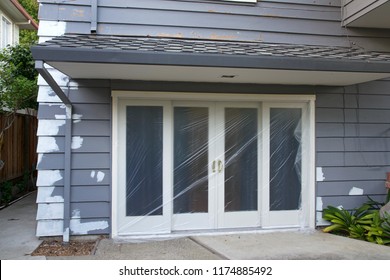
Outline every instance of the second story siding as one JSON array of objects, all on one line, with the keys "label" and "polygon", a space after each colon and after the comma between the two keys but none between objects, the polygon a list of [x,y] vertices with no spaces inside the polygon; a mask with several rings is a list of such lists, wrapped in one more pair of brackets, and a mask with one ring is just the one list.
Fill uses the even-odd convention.
[{"label": "second story siding", "polygon": [[276,1],[262,0],[254,4],[223,1],[163,0],[149,0],[145,1],[129,0],[99,0],[97,12],[92,8],[94,0],[82,0],[58,2],[53,0],[41,0],[40,18],[42,27],[40,33],[43,38],[65,33],[72,34],[87,34],[91,32],[91,27],[96,19],[96,30],[97,34],[112,35],[168,37],[221,40],[254,41],[276,43],[282,43],[361,47],[370,50],[386,51],[390,45],[390,33],[386,30],[347,28],[341,27],[341,5],[340,0],[299,1],[289,0]]}]

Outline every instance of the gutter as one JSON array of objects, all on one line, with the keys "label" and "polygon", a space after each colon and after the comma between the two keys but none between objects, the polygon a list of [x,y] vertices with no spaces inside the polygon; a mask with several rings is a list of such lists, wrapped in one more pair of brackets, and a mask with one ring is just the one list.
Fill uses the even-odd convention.
[{"label": "gutter", "polygon": [[32,17],[23,7],[17,0],[9,0],[19,11],[27,20],[30,25],[36,30],[38,30],[38,25]]},{"label": "gutter", "polygon": [[72,128],[72,114],[73,106],[71,102],[68,97],[60,87],[44,65],[44,61],[38,59],[35,63],[35,67],[44,80],[45,80],[64,104],[66,108],[65,138],[65,149],[64,156],[65,154],[64,175],[64,206],[63,229],[63,243],[69,243],[70,235],[70,224],[71,212],[70,208],[71,186],[71,156]]}]

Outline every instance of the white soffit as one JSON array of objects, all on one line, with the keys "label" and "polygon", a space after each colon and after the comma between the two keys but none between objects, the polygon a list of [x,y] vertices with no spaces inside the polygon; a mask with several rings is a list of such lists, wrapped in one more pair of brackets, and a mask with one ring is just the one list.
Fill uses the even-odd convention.
[{"label": "white soffit", "polygon": [[316,85],[343,86],[366,82],[390,77],[390,73],[339,72],[331,71],[284,70],[266,69],[233,68],[211,67],[171,66],[149,65],[121,64],[85,63],[63,62],[46,62],[53,67],[75,79],[98,79],[164,81],[191,82],[238,83],[263,84],[305,85]]}]

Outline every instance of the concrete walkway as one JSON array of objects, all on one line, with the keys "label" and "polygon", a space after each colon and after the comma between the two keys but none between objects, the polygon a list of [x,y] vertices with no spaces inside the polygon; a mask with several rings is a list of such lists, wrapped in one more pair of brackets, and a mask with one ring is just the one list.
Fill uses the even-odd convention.
[{"label": "concrete walkway", "polygon": [[0,211],[0,259],[5,260],[10,259],[14,260],[31,259],[45,259],[45,257],[33,257],[30,255],[41,242],[35,235],[36,221],[35,217],[37,209],[36,202],[36,191],[11,205],[1,210]]},{"label": "concrete walkway", "polygon": [[31,195],[0,211],[0,259],[18,259],[56,259],[73,260],[78,259],[123,260],[136,259],[140,260],[167,259],[188,260],[231,259],[235,260],[244,259],[267,259],[282,260],[289,259],[304,260],[316,259],[323,260],[328,259],[367,260],[371,259],[376,260],[382,259],[390,261],[390,247],[383,246],[361,241],[323,233],[319,231],[303,231],[263,232],[222,235],[209,235],[185,237],[181,237],[160,241],[146,241],[136,243],[126,242],[116,242],[111,239],[104,239],[100,240],[94,255],[78,257],[31,257],[30,255],[41,242],[35,235],[36,222],[35,217],[36,213],[35,194]]}]

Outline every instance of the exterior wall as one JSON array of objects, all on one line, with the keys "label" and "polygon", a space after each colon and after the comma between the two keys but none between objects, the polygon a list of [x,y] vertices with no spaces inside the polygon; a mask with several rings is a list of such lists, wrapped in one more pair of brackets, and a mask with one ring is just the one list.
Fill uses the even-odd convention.
[{"label": "exterior wall", "polygon": [[[62,76],[56,73],[57,81],[62,81],[60,85],[66,90],[70,84],[69,95],[73,105],[72,157],[71,164],[72,173],[71,178],[71,220],[70,225],[72,234],[98,234],[109,233],[110,207],[111,193],[110,189],[111,171],[110,153],[111,149],[111,140],[110,136],[111,130],[111,93],[108,82],[97,81],[69,82],[66,77]],[[38,236],[62,235],[63,231],[64,199],[63,175],[64,171],[64,145],[65,111],[64,107],[53,91],[41,81],[38,99],[40,103],[38,114],[39,121],[38,126],[38,160],[37,169],[39,170],[37,183],[39,187],[37,201],[38,205],[37,218],[38,222],[37,231]]]},{"label": "exterior wall", "polygon": [[[352,209],[367,201],[367,195],[378,201],[384,201],[385,188],[384,183],[390,164],[389,118],[390,114],[390,80],[383,80],[342,88],[337,88],[318,91],[316,105],[316,130],[317,202],[317,211],[321,210],[329,205],[336,206],[342,206],[346,209]],[[318,224],[322,224],[320,212],[317,216]]]},{"label": "exterior wall", "polygon": [[2,25],[1,27],[2,22],[2,18],[4,17],[9,21],[11,22],[12,33],[11,40],[12,41],[11,44],[12,45],[18,44],[19,40],[19,26],[15,24],[11,17],[7,14],[0,10],[0,42],[2,42],[2,39],[4,35],[2,33]]},{"label": "exterior wall", "polygon": [[[264,93],[317,94],[316,124],[317,128],[317,196],[318,224],[322,224],[320,211],[328,205],[342,205],[346,208],[353,208],[366,200],[366,194],[380,201],[385,193],[384,182],[390,163],[389,137],[387,117],[390,113],[390,80],[373,82],[349,87],[323,87],[220,84],[198,84],[116,81],[68,81],[67,77],[56,74],[56,81],[65,88],[70,85],[70,98],[74,104],[74,116],[72,160],[71,234],[110,233],[111,169],[111,89],[176,91]],[[341,26],[340,0],[297,1],[291,0],[270,1],[262,0],[255,5],[220,1],[170,0],[150,0],[146,1],[128,0],[100,0],[97,15],[97,34],[195,38],[221,40],[260,41],[264,42],[361,47],[373,50],[390,51],[390,34],[387,30],[346,29]],[[50,88],[41,81],[38,137],[38,150],[39,156],[37,236],[62,235],[63,199],[64,123],[64,108]],[[40,41],[66,33],[89,34],[93,25],[91,0],[78,0],[61,2],[54,0],[40,0]]]},{"label": "exterior wall", "polygon": [[[346,29],[341,26],[341,5],[340,0],[320,0],[316,1],[308,0],[282,0],[276,1],[262,0],[255,4],[234,3],[226,1],[188,0],[150,0],[146,1],[128,0],[98,0],[99,6],[97,13],[97,34],[195,38],[225,40],[259,41],[266,42],[360,47],[376,50],[386,50],[390,44],[390,34],[385,30]],[[91,0],[65,1],[61,2],[53,0],[40,0],[40,35],[44,35],[49,30],[58,30],[62,29],[63,33],[77,33],[89,34],[91,30]]]}]

